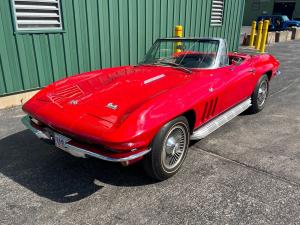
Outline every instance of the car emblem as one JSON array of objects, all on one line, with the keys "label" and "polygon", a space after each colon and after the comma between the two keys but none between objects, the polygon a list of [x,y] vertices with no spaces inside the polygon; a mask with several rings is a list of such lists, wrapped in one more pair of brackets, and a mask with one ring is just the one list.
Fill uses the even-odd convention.
[{"label": "car emblem", "polygon": [[111,103],[109,103],[105,106],[108,108],[115,110],[118,108],[118,105]]},{"label": "car emblem", "polygon": [[215,89],[211,87],[210,89],[209,87],[209,92],[213,92],[214,90]]},{"label": "car emblem", "polygon": [[72,105],[77,105],[78,104],[78,100],[72,100],[68,103]]}]

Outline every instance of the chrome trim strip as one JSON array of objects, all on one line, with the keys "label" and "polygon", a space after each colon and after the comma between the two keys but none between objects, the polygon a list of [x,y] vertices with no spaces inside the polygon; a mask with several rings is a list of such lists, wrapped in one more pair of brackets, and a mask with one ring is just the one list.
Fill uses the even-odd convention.
[{"label": "chrome trim strip", "polygon": [[205,124],[193,132],[190,139],[192,140],[196,140],[201,139],[207,136],[214,131],[237,116],[238,115],[247,109],[252,105],[251,102],[251,98],[248,98],[248,99],[240,103],[234,107],[225,112],[224,113]]},{"label": "chrome trim strip", "polygon": [[[83,155],[82,158],[86,155],[100,159],[107,161],[114,162],[122,162],[132,160],[140,157],[150,152],[152,148],[148,148],[136,154],[131,155],[123,158],[113,158],[101,155],[87,150],[82,148],[77,147],[73,145],[67,143],[65,149],[61,149],[73,155],[72,152],[74,153],[74,156]],[[24,117],[23,117],[21,121],[26,127],[34,133],[37,137],[41,139],[45,139],[49,140],[50,138],[43,132],[33,127],[30,123],[30,119],[28,115]],[[80,154],[75,154],[78,153]]]},{"label": "chrome trim strip", "polygon": [[144,81],[144,84],[147,84],[162,78],[165,77],[165,74],[162,74],[158,75],[154,77],[148,79]]},{"label": "chrome trim strip", "polygon": [[136,154],[127,157],[121,158],[113,158],[105,156],[92,152],[86,150],[69,144],[66,144],[67,151],[69,150],[85,154],[86,155],[107,161],[114,162],[122,162],[132,160],[140,157],[146,154],[152,150],[149,148]]}]

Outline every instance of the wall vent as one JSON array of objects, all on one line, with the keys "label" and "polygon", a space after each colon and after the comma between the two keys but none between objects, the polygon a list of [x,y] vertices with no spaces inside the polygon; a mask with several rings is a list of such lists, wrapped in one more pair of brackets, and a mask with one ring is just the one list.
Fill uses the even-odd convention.
[{"label": "wall vent", "polygon": [[210,24],[212,26],[222,26],[223,20],[224,4],[224,0],[213,0],[212,3],[211,13]]},{"label": "wall vent", "polygon": [[46,30],[61,30],[62,28],[61,14],[60,5],[60,0],[12,0],[12,4],[15,21],[16,31],[24,31],[29,30],[33,31]]}]

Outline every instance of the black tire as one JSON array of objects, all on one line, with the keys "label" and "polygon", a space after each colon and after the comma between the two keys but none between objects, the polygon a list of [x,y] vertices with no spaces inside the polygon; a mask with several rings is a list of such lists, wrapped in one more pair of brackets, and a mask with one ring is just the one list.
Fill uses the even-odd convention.
[{"label": "black tire", "polygon": [[[260,112],[265,106],[267,99],[269,91],[269,80],[267,75],[262,75],[264,76],[261,76],[257,83],[255,88],[251,96],[251,101],[252,105],[249,109],[249,112],[253,114]],[[264,91],[266,92],[262,92],[262,90]]]},{"label": "black tire", "polygon": [[[143,164],[144,168],[148,175],[157,180],[161,181],[169,178],[177,173],[186,157],[188,150],[190,136],[190,132],[189,125],[187,120],[184,116],[180,116],[164,125],[159,131],[154,138],[151,145],[151,152],[145,156],[143,160]],[[173,163],[171,163],[175,160],[178,160]],[[169,164],[166,163],[169,161]]]}]

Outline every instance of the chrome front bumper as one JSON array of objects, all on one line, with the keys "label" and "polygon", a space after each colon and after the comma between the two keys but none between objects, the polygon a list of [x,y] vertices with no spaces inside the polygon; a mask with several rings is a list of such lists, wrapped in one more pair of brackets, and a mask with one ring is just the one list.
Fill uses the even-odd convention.
[{"label": "chrome front bumper", "polygon": [[[130,154],[129,156],[121,157],[116,157],[116,158],[103,155],[97,153],[68,143],[66,143],[64,148],[61,150],[63,150],[69,153],[74,156],[78,157],[85,158],[89,156],[103,160],[113,162],[125,162],[137,159],[143,156],[152,150],[150,148],[140,151],[136,153]],[[51,137],[45,132],[34,127],[31,123],[29,116],[26,116],[22,118],[22,123],[38,137],[39,139],[48,140],[52,141]]]}]

